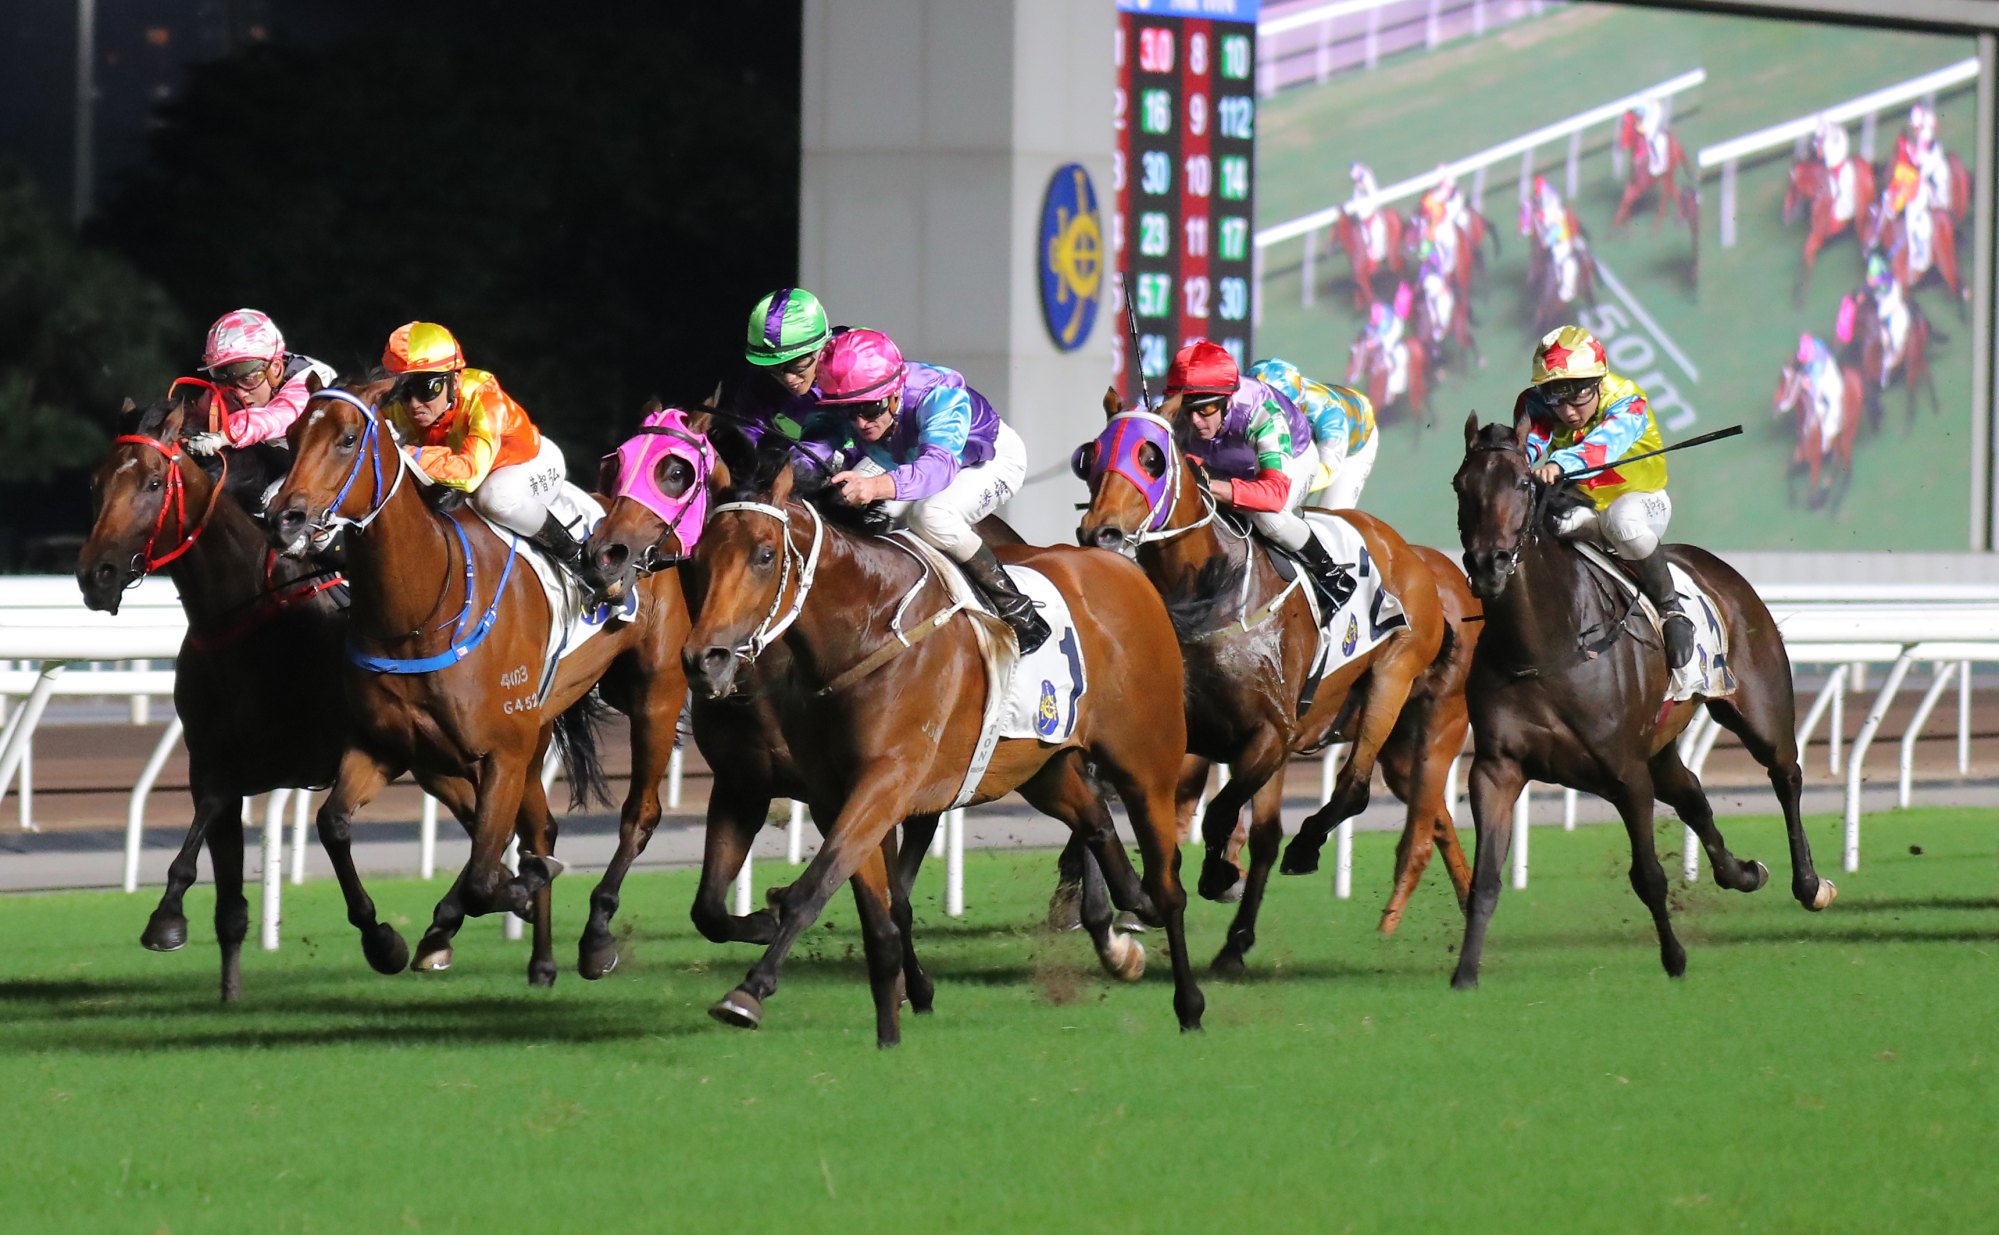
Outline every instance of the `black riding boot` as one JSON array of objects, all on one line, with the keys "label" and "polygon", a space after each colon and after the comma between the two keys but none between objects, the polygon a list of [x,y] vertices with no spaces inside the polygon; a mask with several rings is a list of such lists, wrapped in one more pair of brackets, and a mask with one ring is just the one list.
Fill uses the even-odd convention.
[{"label": "black riding boot", "polygon": [[1695,634],[1692,622],[1684,613],[1673,585],[1665,556],[1662,552],[1655,550],[1650,556],[1632,561],[1640,589],[1660,612],[1668,667],[1676,670],[1687,664],[1693,655]]},{"label": "black riding boot", "polygon": [[1316,536],[1309,533],[1304,546],[1295,552],[1308,571],[1322,602],[1322,620],[1328,620],[1355,592],[1358,581],[1348,567],[1333,560]]},{"label": "black riding boot", "polygon": [[543,549],[573,577],[580,578],[583,572],[583,545],[554,514],[550,512],[539,530],[529,537],[530,542]]},{"label": "black riding boot", "polygon": [[1036,650],[1050,635],[1050,628],[1037,612],[1035,604],[1015,587],[988,545],[981,544],[974,556],[963,564],[967,573],[999,615],[1014,631],[1022,655]]}]

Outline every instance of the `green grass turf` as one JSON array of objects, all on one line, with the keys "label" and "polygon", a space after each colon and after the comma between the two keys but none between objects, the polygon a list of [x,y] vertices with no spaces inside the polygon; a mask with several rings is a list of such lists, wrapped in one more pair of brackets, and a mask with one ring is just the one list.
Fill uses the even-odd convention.
[{"label": "green grass turf", "polygon": [[[1607,125],[1588,132],[1577,211],[1599,257],[1696,366],[1697,382],[1655,345],[1656,362],[1626,374],[1662,373],[1697,417],[1665,431],[1668,440],[1740,422],[1747,437],[1672,460],[1673,537],[1724,549],[1966,549],[1970,529],[1971,333],[1938,283],[1915,296],[1948,340],[1934,355],[1941,417],[1925,407],[1911,429],[1903,387],[1886,392],[1884,430],[1862,434],[1851,489],[1835,502],[1815,507],[1788,475],[1796,428],[1773,420],[1770,403],[1778,368],[1806,329],[1829,337],[1839,296],[1860,283],[1861,255],[1851,238],[1836,239],[1822,255],[1802,308],[1789,297],[1806,229],[1779,221],[1789,162],[1786,152],[1742,168],[1736,247],[1718,243],[1719,178],[1704,182],[1699,285],[1689,279],[1690,235],[1672,222],[1654,234],[1647,200],[1631,228],[1610,231],[1623,183],[1612,178]],[[1384,186],[1699,66],[1708,82],[1675,100],[1674,130],[1691,152],[1974,56],[1972,39],[1644,9],[1580,5],[1435,51],[1404,54],[1375,71],[1283,93],[1259,106],[1257,221],[1262,228],[1347,199],[1349,160],[1369,161]],[[1473,408],[1488,420],[1508,415],[1529,366],[1532,306],[1525,299],[1526,243],[1517,236],[1517,160],[1492,168],[1485,208],[1506,245],[1474,307],[1487,367],[1449,374],[1432,397],[1433,423],[1423,431],[1393,412],[1363,505],[1420,543],[1455,546],[1455,509],[1447,484],[1462,455],[1461,422]],[[1300,306],[1299,241],[1270,250],[1256,353],[1287,356],[1309,372],[1338,380],[1359,327],[1346,258],[1336,250],[1316,263],[1314,306]],[[1939,100],[1940,132],[1947,147],[1973,159],[1974,92],[1960,88]],[[1889,155],[1907,106],[1883,114],[1874,156]],[[1539,151],[1537,167],[1561,188],[1565,141]]]},{"label": "green grass turf", "polygon": [[[741,976],[755,950],[702,942],[686,923],[690,873],[634,878],[626,894],[627,962],[607,981],[524,988],[525,945],[502,943],[490,919],[471,924],[449,975],[380,977],[366,972],[330,881],[288,891],[284,951],[248,955],[244,1003],[217,1007],[205,889],[190,947],[170,957],[137,948],[145,898],[76,893],[0,899],[0,1084],[13,1126],[0,1195],[7,1230],[229,1231],[863,1229],[1704,1231],[1965,1230],[1988,1228],[1998,1054],[1990,1044],[1999,906],[1990,811],[1920,810],[1871,818],[1866,863],[1826,915],[1807,915],[1789,899],[1780,827],[1766,817],[1727,821],[1734,847],[1779,869],[1758,896],[1676,887],[1677,922],[1692,959],[1683,981],[1663,977],[1647,919],[1628,889],[1621,829],[1535,830],[1532,887],[1503,896],[1478,993],[1447,989],[1460,927],[1434,868],[1395,940],[1374,935],[1393,838],[1359,837],[1356,899],[1334,902],[1323,877],[1277,880],[1249,981],[1207,981],[1206,1033],[1178,1033],[1158,933],[1152,974],[1132,988],[1099,976],[1082,937],[1038,930],[1052,862],[1045,852],[968,855],[969,916],[941,919],[934,869],[919,890],[919,940],[939,990],[934,1017],[905,1017],[905,1046],[879,1053],[846,895],[794,956],[760,1034],[722,1029],[703,1010]],[[408,929],[441,885],[383,881],[378,901]],[[584,912],[584,879],[557,884],[564,969]],[[1190,915],[1203,964],[1218,942],[1227,910],[1201,902]],[[1811,827],[1828,869],[1838,862],[1833,821]]]}]

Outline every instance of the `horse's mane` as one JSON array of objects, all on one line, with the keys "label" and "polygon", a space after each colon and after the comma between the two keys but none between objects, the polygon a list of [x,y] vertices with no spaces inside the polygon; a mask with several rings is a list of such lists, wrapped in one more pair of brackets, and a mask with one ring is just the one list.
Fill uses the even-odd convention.
[{"label": "horse's mane", "polygon": [[[187,456],[213,481],[223,481],[225,493],[247,512],[258,511],[264,493],[272,483],[288,474],[291,461],[290,451],[275,443],[260,443],[231,450],[228,469],[225,474],[219,455],[200,456],[191,453]],[[165,398],[118,412],[114,431],[119,436],[134,435],[160,439],[169,419],[181,405],[182,401]],[[185,400],[191,415],[193,400]],[[188,436],[184,425],[181,437]]]},{"label": "horse's mane", "polygon": [[[1572,481],[1561,481],[1543,496],[1545,485],[1536,478],[1534,485],[1543,515],[1542,530],[1552,537],[1562,516],[1575,509],[1593,506],[1593,501],[1579,485]],[[1515,425],[1502,421],[1480,425],[1470,450],[1474,452],[1485,449],[1516,449],[1517,435]]]},{"label": "horse's mane", "polygon": [[[1246,543],[1243,558],[1236,562],[1225,552],[1209,558],[1184,588],[1161,596],[1177,634],[1183,641],[1211,629],[1224,609],[1235,601],[1240,592],[1242,572],[1250,568],[1251,552]],[[1182,456],[1199,489],[1205,496],[1209,491],[1209,472],[1200,460],[1182,450]],[[1217,519],[1226,517],[1221,511],[1217,511]]]},{"label": "horse's mane", "polygon": [[710,429],[709,440],[728,469],[730,483],[716,487],[716,501],[766,501],[778,476],[788,465],[792,468],[792,496],[811,504],[829,523],[863,534],[878,535],[888,530],[891,522],[882,502],[854,508],[837,500],[830,485],[831,471],[807,454],[793,452],[794,440],[779,432],[768,429],[754,445],[741,427],[718,415]]}]

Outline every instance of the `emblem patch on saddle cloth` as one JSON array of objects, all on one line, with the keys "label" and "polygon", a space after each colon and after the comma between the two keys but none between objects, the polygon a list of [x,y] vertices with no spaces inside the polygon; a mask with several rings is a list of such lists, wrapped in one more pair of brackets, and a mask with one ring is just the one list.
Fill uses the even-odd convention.
[{"label": "emblem patch on saddle cloth", "polygon": [[[487,518],[486,523],[503,540],[510,537],[518,540],[520,557],[531,565],[549,603],[551,618],[535,700],[546,698],[560,660],[573,652],[610,621],[632,621],[639,612],[638,589],[629,589],[622,604],[589,606],[580,582],[523,538]],[[605,511],[589,493],[566,481],[548,501],[549,508],[581,541],[605,516]]]},{"label": "emblem patch on saddle cloth", "polygon": [[[1695,629],[1695,652],[1686,665],[1672,672],[1667,698],[1673,703],[1696,698],[1719,698],[1733,694],[1738,685],[1730,662],[1728,632],[1714,603],[1685,570],[1675,562],[1668,565],[1682,609]],[[1653,629],[1654,639],[1664,647],[1658,611],[1638,590],[1634,581],[1608,554],[1585,542],[1575,542],[1578,549],[1598,568],[1608,573],[1628,595],[1636,595]]]},{"label": "emblem patch on saddle cloth", "polygon": [[1308,700],[1315,694],[1318,681],[1364,654],[1408,624],[1401,602],[1387,588],[1357,528],[1338,516],[1306,514],[1306,522],[1334,561],[1348,564],[1356,580],[1355,590],[1333,614],[1320,614],[1317,591],[1300,579],[1320,627],[1319,650],[1307,679],[1303,697]]}]

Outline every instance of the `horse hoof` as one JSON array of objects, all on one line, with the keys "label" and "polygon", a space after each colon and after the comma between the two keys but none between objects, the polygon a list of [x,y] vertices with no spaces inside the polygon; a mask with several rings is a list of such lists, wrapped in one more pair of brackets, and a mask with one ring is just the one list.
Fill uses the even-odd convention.
[{"label": "horse hoof", "polygon": [[578,973],[586,980],[597,980],[616,970],[619,960],[616,948],[607,941],[599,945],[586,940],[579,949]]},{"label": "horse hoof", "polygon": [[1382,936],[1392,936],[1397,932],[1402,914],[1398,911],[1385,911],[1377,929]]},{"label": "horse hoof", "polygon": [[1074,881],[1064,880],[1059,882],[1049,901],[1046,917],[1046,924],[1049,930],[1056,932],[1074,931],[1081,928],[1080,909],[1082,894],[1081,880]]},{"label": "horse hoof", "polygon": [[1837,889],[1833,881],[1821,878],[1819,882],[1818,888],[1807,907],[1815,912],[1824,910],[1832,904],[1837,896]]},{"label": "horse hoof", "polygon": [[453,950],[447,947],[421,955],[411,964],[410,969],[419,972],[440,973],[450,970],[453,962]]},{"label": "horse hoof", "polygon": [[1235,864],[1224,859],[1210,856],[1204,860],[1197,886],[1198,894],[1204,899],[1219,903],[1231,903],[1241,900],[1242,874]]},{"label": "horse hoof", "polygon": [[156,912],[150,919],[139,940],[145,948],[158,952],[172,952],[181,949],[187,943],[187,921],[184,916],[177,914],[163,914]]},{"label": "horse hoof", "polygon": [[1152,924],[1147,922],[1136,911],[1125,911],[1116,915],[1111,923],[1112,929],[1131,934],[1142,934],[1151,929]]},{"label": "horse hoof", "polygon": [[538,989],[552,988],[555,984],[557,976],[557,968],[552,959],[535,958],[530,961],[527,971],[528,981],[531,988]]},{"label": "horse hoof", "polygon": [[1280,865],[1280,873],[1287,876],[1315,874],[1319,868],[1320,847],[1303,845],[1294,840],[1286,849]]},{"label": "horse hoof", "polygon": [[1226,948],[1217,955],[1211,964],[1211,972],[1218,977],[1230,979],[1242,977],[1246,970],[1246,965],[1243,956],[1231,948]]},{"label": "horse hoof", "polygon": [[709,1014],[719,1022],[737,1028],[754,1030],[760,1028],[763,1013],[760,999],[739,988],[734,990],[710,1007]]},{"label": "horse hoof", "polygon": [[393,974],[401,972],[409,963],[409,951],[406,943],[393,927],[385,923],[378,923],[375,927],[364,933],[362,939],[364,954],[373,969],[380,974]]},{"label": "horse hoof", "polygon": [[1744,891],[1752,893],[1761,889],[1767,884],[1770,874],[1768,867],[1760,861],[1752,861],[1749,866],[1750,884]]},{"label": "horse hoof", "polygon": [[1112,934],[1108,949],[1100,956],[1100,962],[1107,973],[1121,981],[1134,982],[1141,978],[1146,968],[1146,953],[1142,944],[1136,939],[1124,934]]},{"label": "horse hoof", "polygon": [[1468,972],[1461,969],[1454,973],[1451,982],[1452,989],[1460,991],[1469,991],[1478,989],[1479,980],[1476,971]]}]

